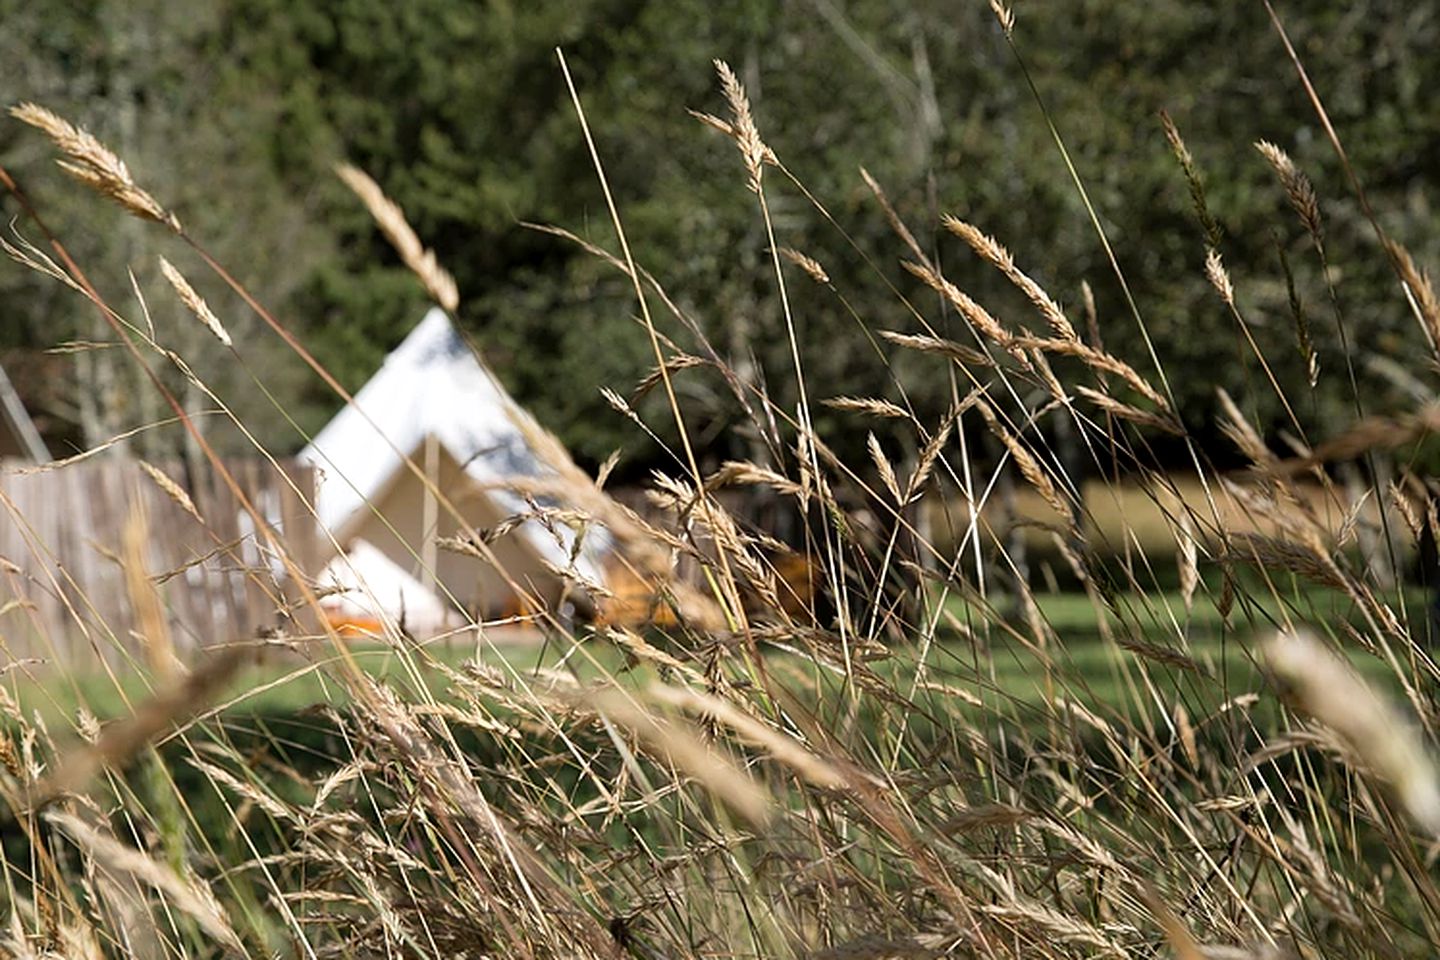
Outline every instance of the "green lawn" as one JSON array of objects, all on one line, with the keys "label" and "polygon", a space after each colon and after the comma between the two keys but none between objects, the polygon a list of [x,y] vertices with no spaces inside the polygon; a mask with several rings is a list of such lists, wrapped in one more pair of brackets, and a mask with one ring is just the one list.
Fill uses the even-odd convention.
[{"label": "green lawn", "polygon": [[[1035,598],[1050,633],[1042,645],[1035,643],[1021,616],[952,597],[947,600],[947,617],[934,644],[905,649],[869,667],[901,691],[923,697],[955,694],[961,710],[1029,722],[1042,717],[1045,701],[1067,700],[1098,714],[1124,715],[1173,709],[1178,702],[1192,715],[1208,715],[1233,696],[1262,691],[1265,683],[1255,662],[1255,643],[1279,624],[1308,622],[1324,628],[1358,620],[1352,601],[1333,591],[1297,588],[1291,595],[1242,596],[1226,621],[1215,606],[1214,593],[1201,590],[1188,614],[1179,592],[1117,595],[1115,612],[1099,613],[1087,595],[1075,593],[1040,594]],[[356,662],[372,676],[417,693],[445,698],[444,672],[424,664],[429,657],[454,666],[475,656],[521,675],[542,667],[564,666],[584,680],[608,675],[643,684],[653,674],[627,666],[628,656],[607,643],[529,642],[482,646],[457,640],[435,642],[407,656],[377,644],[351,647]],[[319,704],[345,705],[335,651],[320,643],[311,664],[294,657],[250,669],[235,678],[209,711],[230,717],[295,715]],[[37,712],[55,732],[73,727],[81,705],[102,720],[122,716],[151,692],[143,671],[30,678],[17,669],[8,677],[8,692],[27,716]],[[778,671],[809,677],[817,699],[824,690],[843,689],[846,679],[835,668],[821,669],[793,655],[771,651]],[[1356,667],[1381,685],[1394,687],[1394,677],[1382,661],[1356,650]],[[1424,598],[1414,592],[1403,597],[1413,617]]]}]

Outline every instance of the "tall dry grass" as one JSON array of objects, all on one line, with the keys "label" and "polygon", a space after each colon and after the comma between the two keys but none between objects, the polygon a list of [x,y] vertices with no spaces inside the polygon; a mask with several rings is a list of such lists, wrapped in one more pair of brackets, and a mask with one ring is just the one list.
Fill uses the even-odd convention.
[{"label": "tall dry grass", "polygon": [[[602,256],[631,280],[657,367],[641,388],[662,387],[681,443],[674,475],[656,477],[651,494],[669,523],[620,507],[531,422],[524,426],[551,461],[549,520],[610,529],[669,615],[663,630],[575,624],[528,597],[551,658],[524,668],[476,623],[462,633],[473,655],[457,660],[389,623],[382,638],[395,670],[378,682],[336,634],[211,638],[227,651],[177,671],[138,538],[124,556],[150,667],[133,667],[155,690],[103,726],[83,707],[61,728],[0,695],[5,951],[17,957],[293,956],[298,957],[1125,957],[1230,958],[1427,956],[1440,944],[1440,896],[1434,867],[1440,798],[1433,756],[1435,667],[1425,615],[1382,576],[1380,558],[1356,552],[1360,529],[1394,525],[1379,550],[1438,534],[1433,482],[1412,474],[1384,484],[1374,460],[1431,429],[1434,412],[1358,419],[1276,451],[1229,396],[1217,396],[1215,417],[1250,466],[1239,480],[1215,471],[1176,410],[1162,364],[1143,371],[1105,349],[1087,287],[1085,335],[1025,263],[1039,260],[954,217],[942,225],[1015,286],[1036,315],[1002,321],[943,274],[869,175],[865,178],[897,233],[897,260],[966,324],[967,343],[943,337],[887,264],[849,279],[782,242],[769,215],[769,191],[797,187],[830,219],[770,147],[734,73],[717,65],[729,118],[702,118],[734,141],[768,241],[797,383],[804,384],[804,321],[785,284],[803,277],[843,303],[847,283],[891,283],[912,330],[874,331],[887,350],[917,352],[954,377],[952,404],[935,418],[918,413],[898,376],[893,397],[848,397],[844,384],[809,384],[792,410],[734,371],[624,243],[623,197],[605,196],[623,249]],[[1162,590],[1146,554],[1112,565],[1081,486],[1040,424],[1065,417],[1095,460],[1142,463],[1152,438],[1180,437],[1189,462],[1184,475],[1147,475],[1143,485],[1172,534],[1181,597]],[[99,142],[39,107],[15,112],[51,137],[81,181],[180,236],[344,397],[326,370]],[[985,513],[1006,476],[1032,489],[1053,515],[1038,526],[1075,582],[1098,635],[1076,642]],[[712,375],[749,411],[772,459],[701,471],[672,377]],[[725,508],[720,492],[735,486],[766,490],[809,522],[804,551],[820,589],[787,603],[777,542]],[[12,255],[91,298],[139,365],[186,364],[97,290],[55,237],[51,251],[11,244]],[[320,674],[323,695],[285,724],[226,710],[223,688],[249,660],[270,656],[268,688]],[[458,302],[454,284],[372,180],[346,171],[405,261],[448,310]],[[1198,211],[1205,272],[1243,330],[1247,283],[1228,273],[1202,184],[1178,129],[1165,127]],[[898,464],[872,433],[867,462],[844,462],[810,416],[821,401],[865,426],[908,431],[917,456]],[[1324,265],[1321,194],[1279,147],[1260,145]],[[1408,305],[1436,347],[1434,290],[1403,248],[1388,244]],[[245,354],[189,282],[166,263],[175,292],[242,365]],[[299,608],[316,606],[318,592],[255,510]],[[1368,457],[1369,490],[1347,495],[1331,467]],[[931,505],[955,535],[943,545],[918,529],[916,508]],[[485,532],[469,531],[450,546],[488,557]],[[1024,36],[1008,6],[994,3],[1007,43]],[[602,185],[605,164],[571,91]],[[681,562],[701,572],[690,584],[664,582]],[[1056,130],[1057,149],[1083,198],[1084,184]],[[1219,642],[1200,643],[1202,607]],[[189,502],[174,480],[155,470],[153,480]],[[19,229],[46,236],[39,211]],[[576,583],[603,607],[604,585]],[[999,457],[976,455],[983,433]],[[1148,344],[1144,313],[1128,301]]]}]

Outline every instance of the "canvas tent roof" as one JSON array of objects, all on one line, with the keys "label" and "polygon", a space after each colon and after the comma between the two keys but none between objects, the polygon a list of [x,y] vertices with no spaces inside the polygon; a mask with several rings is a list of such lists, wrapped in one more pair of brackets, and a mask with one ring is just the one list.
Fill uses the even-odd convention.
[{"label": "canvas tent roof", "polygon": [[[551,473],[530,445],[518,424],[528,418],[475,354],[442,310],[433,307],[346,407],[328,423],[298,457],[318,468],[316,507],[320,521],[342,544],[370,513],[368,503],[381,496],[406,468],[403,459],[419,450],[431,436],[507,514],[524,513],[526,504],[517,494],[491,486],[516,477],[540,477]],[[574,534],[558,524],[552,530],[531,519],[515,531],[536,553],[559,568],[569,568]],[[591,530],[574,565],[583,576],[602,583],[601,560],[609,541],[603,530]]]},{"label": "canvas tent roof", "polygon": [[25,458],[37,462],[48,462],[52,457],[4,370],[0,367],[0,456]]}]

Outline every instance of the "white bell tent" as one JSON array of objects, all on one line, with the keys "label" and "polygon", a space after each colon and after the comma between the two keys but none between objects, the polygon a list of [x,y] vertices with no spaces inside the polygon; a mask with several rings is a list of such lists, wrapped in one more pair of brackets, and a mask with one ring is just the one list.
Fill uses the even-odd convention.
[{"label": "white bell tent", "polygon": [[[319,520],[347,554],[336,558],[323,581],[364,590],[365,568],[382,556],[388,563],[371,580],[391,582],[397,570],[444,598],[449,609],[486,617],[521,611],[512,582],[547,604],[562,597],[566,584],[556,570],[573,570],[583,578],[602,583],[602,563],[611,539],[597,524],[588,528],[577,552],[574,528],[532,517],[489,544],[501,569],[470,556],[436,548],[437,539],[459,535],[467,526],[478,531],[492,530],[509,518],[534,512],[527,499],[504,486],[515,478],[541,478],[554,474],[533,449],[521,424],[529,420],[440,309],[433,307],[348,404],[320,431],[298,457],[316,468],[316,507]],[[398,615],[395,600],[379,594],[370,599]],[[421,469],[424,481],[404,461],[407,456]],[[440,503],[434,489],[452,503],[453,513]],[[407,585],[413,606],[415,585]]]}]

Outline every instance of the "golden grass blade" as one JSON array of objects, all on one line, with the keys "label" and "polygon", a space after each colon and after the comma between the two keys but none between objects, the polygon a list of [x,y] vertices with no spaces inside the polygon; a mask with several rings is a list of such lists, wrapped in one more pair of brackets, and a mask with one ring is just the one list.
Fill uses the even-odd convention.
[{"label": "golden grass blade", "polygon": [[1148,427],[1175,436],[1185,436],[1184,427],[1172,417],[1147,411],[1119,401],[1109,395],[1082,385],[1074,385],[1074,392],[1086,398],[1105,412],[1117,418],[1129,421],[1139,426]]},{"label": "golden grass blade", "polygon": [[813,258],[792,248],[787,247],[779,249],[780,254],[803,271],[817,284],[826,285],[830,284],[830,278],[820,263]]},{"label": "golden grass blade", "polygon": [[969,366],[992,366],[990,360],[978,350],[953,341],[928,335],[908,334],[896,331],[880,330],[878,336],[889,342],[907,349],[944,356]]},{"label": "golden grass blade", "polygon": [[903,504],[903,499],[895,472],[873,432],[867,432],[867,449],[883,484],[897,504]]},{"label": "golden grass blade", "polygon": [[46,814],[46,819],[63,831],[77,846],[105,869],[133,877],[161,894],[174,906],[195,920],[208,935],[228,950],[244,956],[245,950],[222,906],[198,878],[184,878],[141,851],[123,844],[110,835],[91,826],[74,814],[53,811]]},{"label": "golden grass blade", "polygon": [[748,175],[748,183],[751,190],[758,193],[761,187],[762,173],[767,151],[761,139],[743,86],[727,63],[718,59],[713,62],[720,78],[723,94],[732,113],[731,127],[745,163]]},{"label": "golden grass blade", "polygon": [[402,261],[419,279],[433,301],[452,314],[459,306],[458,290],[453,278],[439,263],[433,251],[425,247],[406,219],[402,209],[388,197],[372,178],[356,167],[346,164],[336,166],[337,175],[363,202],[378,226],[400,256]]},{"label": "golden grass blade", "polygon": [[1307,231],[1318,244],[1324,235],[1318,198],[1310,179],[1300,170],[1293,160],[1283,149],[1268,141],[1262,140],[1254,144],[1278,176],[1292,206]]},{"label": "golden grass blade", "polygon": [[702,741],[693,729],[672,719],[663,719],[642,707],[627,695],[613,693],[588,697],[581,701],[599,710],[608,718],[633,732],[648,748],[694,779],[757,829],[762,828],[770,821],[772,800],[750,775]]},{"label": "golden grass blade", "polygon": [[1267,466],[1274,463],[1276,457],[1269,449],[1251,423],[1241,412],[1229,393],[1222,388],[1217,388],[1217,394],[1224,416],[1221,426],[1222,431],[1251,462],[1258,466]]},{"label": "golden grass blade", "polygon": [[807,749],[798,741],[743,711],[729,700],[685,688],[656,685],[649,690],[650,695],[660,701],[712,719],[733,730],[741,739],[754,746],[768,751],[772,758],[794,770],[813,785],[827,789],[844,789],[849,783],[848,778],[835,766]]},{"label": "golden grass blade", "polygon": [[141,469],[173,502],[197,521],[203,524],[204,520],[199,513],[188,493],[177,483],[157,467],[144,460],[138,460],[137,464]]},{"label": "golden grass blade", "polygon": [[976,404],[990,429],[1004,444],[1024,478],[1069,527],[1075,524],[1074,510],[1049,475],[1022,442],[1003,425],[989,405],[982,400]]},{"label": "golden grass blade", "polygon": [[159,261],[162,273],[185,305],[226,348],[232,346],[232,339],[204,299],[200,297],[182,274],[164,257],[160,257]]},{"label": "golden grass blade", "polygon": [[947,215],[942,218],[943,225],[952,233],[964,240],[974,252],[997,269],[1032,302],[1059,338],[1075,342],[1078,338],[1072,324],[1062,309],[1039,284],[1017,267],[1010,252],[1000,243],[974,226],[954,216]]},{"label": "golden grass blade", "polygon": [[1205,265],[1205,273],[1208,280],[1226,305],[1233,307],[1235,303],[1235,296],[1233,283],[1218,250],[1211,248],[1207,253]]},{"label": "golden grass blade", "polygon": [[1182,598],[1188,613],[1193,609],[1194,595],[1200,582],[1199,567],[1199,550],[1196,532],[1189,514],[1182,506],[1179,524],[1176,532],[1178,541],[1177,564],[1179,569]]},{"label": "golden grass blade", "polygon": [[56,766],[35,792],[33,806],[42,808],[62,796],[79,790],[102,768],[119,768],[132,759],[137,752],[170,727],[196,714],[205,707],[243,664],[255,655],[250,648],[234,644],[213,655],[174,686],[139,705],[130,717],[106,724],[94,745],[74,749],[67,755],[63,755]]},{"label": "golden grass blade", "polygon": [[171,682],[184,671],[175,652],[171,634],[157,586],[147,570],[146,556],[149,539],[149,527],[147,515],[142,505],[136,504],[122,532],[122,563],[127,591],[140,636],[151,668],[163,684]]},{"label": "golden grass blade", "polygon": [[1396,796],[1414,821],[1432,837],[1440,837],[1440,778],[1429,750],[1409,721],[1369,686],[1347,662],[1307,632],[1278,632],[1264,647],[1265,662],[1282,687],[1282,693],[1301,710],[1335,732],[1353,752],[1355,758],[1393,788]]},{"label": "golden grass blade", "polygon": [[839,396],[822,400],[824,405],[833,409],[873,416],[885,419],[908,419],[909,415],[905,409],[890,401],[880,398],[864,398]]},{"label": "golden grass blade", "polygon": [[166,225],[177,233],[181,230],[179,220],[136,184],[126,164],[88,131],[72,124],[45,108],[33,103],[25,102],[11,108],[10,112],[13,117],[44,132],[69,159],[59,165],[77,179],[119,204],[133,215]]},{"label": "golden grass blade", "polygon": [[879,204],[891,228],[901,240],[920,264],[930,267],[930,261],[913,234],[900,217],[883,189],[870,173],[862,166],[859,170],[863,180]]},{"label": "golden grass blade", "polygon": [[1389,241],[1389,250],[1407,289],[1415,310],[1420,319],[1433,351],[1440,357],[1440,299],[1428,273],[1418,267],[1408,250],[1397,242]]},{"label": "golden grass blade", "polygon": [[1012,36],[1015,24],[1015,15],[1012,7],[1001,0],[989,0],[991,8],[1007,38]]}]

